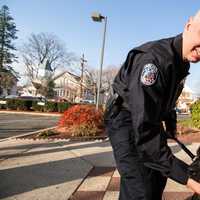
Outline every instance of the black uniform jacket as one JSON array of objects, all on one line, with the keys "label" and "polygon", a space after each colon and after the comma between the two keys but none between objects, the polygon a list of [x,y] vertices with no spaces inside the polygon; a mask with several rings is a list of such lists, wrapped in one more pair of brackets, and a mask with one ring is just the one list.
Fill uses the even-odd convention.
[{"label": "black uniform jacket", "polygon": [[[176,114],[174,110],[176,101],[183,88],[183,80],[188,74],[189,66],[190,66],[188,62],[184,62],[182,58],[182,34],[175,37],[160,40],[147,43],[130,51],[125,62],[122,66],[114,80],[113,87],[114,91],[120,95],[130,111],[132,116],[133,132],[137,149],[142,160],[145,166],[160,171],[163,175],[171,178],[179,183],[186,184],[188,177],[188,165],[174,156],[167,144],[167,141],[164,132],[162,121],[165,121],[166,129],[173,132],[176,128]],[[151,64],[155,65],[157,69],[155,82],[151,85],[145,84],[141,81],[142,72],[147,64]]]}]

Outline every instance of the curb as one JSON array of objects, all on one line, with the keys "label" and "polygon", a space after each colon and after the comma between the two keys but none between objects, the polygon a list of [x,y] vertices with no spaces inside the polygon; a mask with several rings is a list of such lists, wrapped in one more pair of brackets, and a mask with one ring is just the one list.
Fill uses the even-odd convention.
[{"label": "curb", "polygon": [[62,114],[63,113],[58,114],[60,113],[48,113],[34,112],[28,112],[14,111],[5,111],[7,110],[3,111],[5,110],[0,110],[0,113],[6,113],[19,114],[23,114],[34,115],[49,116],[61,116]]},{"label": "curb", "polygon": [[38,130],[33,132],[26,133],[21,135],[9,137],[10,138],[1,139],[0,142],[6,141],[7,140],[16,139],[20,139],[22,137],[32,135],[38,133],[42,132],[40,131],[45,131],[53,129],[57,127],[58,126],[54,126],[54,127],[47,128]]},{"label": "curb", "polygon": [[73,200],[74,199],[73,196],[77,191],[82,184],[86,179],[90,173],[90,172],[96,167],[92,165],[92,167],[89,171],[85,176],[84,178],[83,176],[83,178],[72,194],[70,196],[68,200]]},{"label": "curb", "polygon": [[[37,139],[29,138],[22,138],[25,136],[21,135],[19,136],[15,136],[18,137],[14,139],[29,140],[36,141],[34,140],[43,141],[41,140],[46,141],[63,141],[78,142],[101,142],[108,141],[108,138],[107,137],[103,138],[86,138],[88,139],[84,138],[47,138],[49,137],[45,138],[35,138]],[[43,129],[39,131],[51,130],[51,128],[47,129]],[[34,134],[36,133],[32,133],[29,135]],[[54,128],[56,127],[52,127],[52,129]]]}]

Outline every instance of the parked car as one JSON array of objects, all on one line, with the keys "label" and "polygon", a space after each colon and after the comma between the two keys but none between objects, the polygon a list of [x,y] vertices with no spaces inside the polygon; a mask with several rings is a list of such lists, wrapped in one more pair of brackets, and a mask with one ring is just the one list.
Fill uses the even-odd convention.
[{"label": "parked car", "polygon": [[18,95],[9,95],[5,96],[5,99],[15,99],[19,97]]},{"label": "parked car", "polygon": [[67,98],[61,97],[55,97],[52,99],[50,99],[50,101],[59,102],[69,102],[70,104],[70,102]]},{"label": "parked car", "polygon": [[82,99],[84,100],[80,100],[80,103],[90,104],[94,104],[95,103],[94,100],[86,99]]},{"label": "parked car", "polygon": [[0,99],[4,99],[5,98],[5,94],[4,96],[2,95],[1,94]]},{"label": "parked car", "polygon": [[46,100],[46,98],[42,97],[26,96],[19,96],[18,99],[29,100],[41,101],[45,102]]},{"label": "parked car", "polygon": [[180,109],[176,107],[175,109],[177,114],[180,114],[181,112],[181,110]]}]

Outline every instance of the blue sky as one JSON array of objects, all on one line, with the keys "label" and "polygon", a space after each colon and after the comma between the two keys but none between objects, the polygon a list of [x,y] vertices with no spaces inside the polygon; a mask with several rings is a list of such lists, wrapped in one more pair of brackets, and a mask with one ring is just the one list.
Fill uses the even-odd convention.
[{"label": "blue sky", "polygon": [[[18,40],[15,42],[17,47],[27,40],[31,33],[38,33],[43,32],[56,34],[65,44],[68,50],[74,52],[78,57],[84,53],[89,65],[95,67],[99,68],[100,50],[102,44],[103,24],[93,22],[90,16],[93,11],[97,11],[108,17],[108,21],[105,52],[104,62],[104,66],[113,65],[119,66],[124,60],[129,50],[135,46],[150,40],[173,36],[183,31],[184,25],[188,18],[196,13],[200,8],[200,1],[196,1],[186,0],[182,1],[178,0],[170,0],[166,1],[158,0],[125,0],[121,1],[113,0],[0,0],[0,6],[4,4],[8,6],[17,26],[18,31]],[[190,74],[187,81],[188,86],[195,91],[200,91],[200,81],[199,77],[200,73],[200,64],[191,65]],[[15,70],[23,71],[22,64],[17,64]]]}]

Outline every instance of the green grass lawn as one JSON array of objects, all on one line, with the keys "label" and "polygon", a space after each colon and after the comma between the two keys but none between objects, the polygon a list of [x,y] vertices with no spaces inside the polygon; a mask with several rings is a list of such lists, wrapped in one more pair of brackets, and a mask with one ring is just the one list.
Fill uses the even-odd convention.
[{"label": "green grass lawn", "polygon": [[183,126],[186,127],[191,128],[195,128],[194,124],[193,123],[191,118],[186,118],[188,119],[178,120],[178,124]]}]

